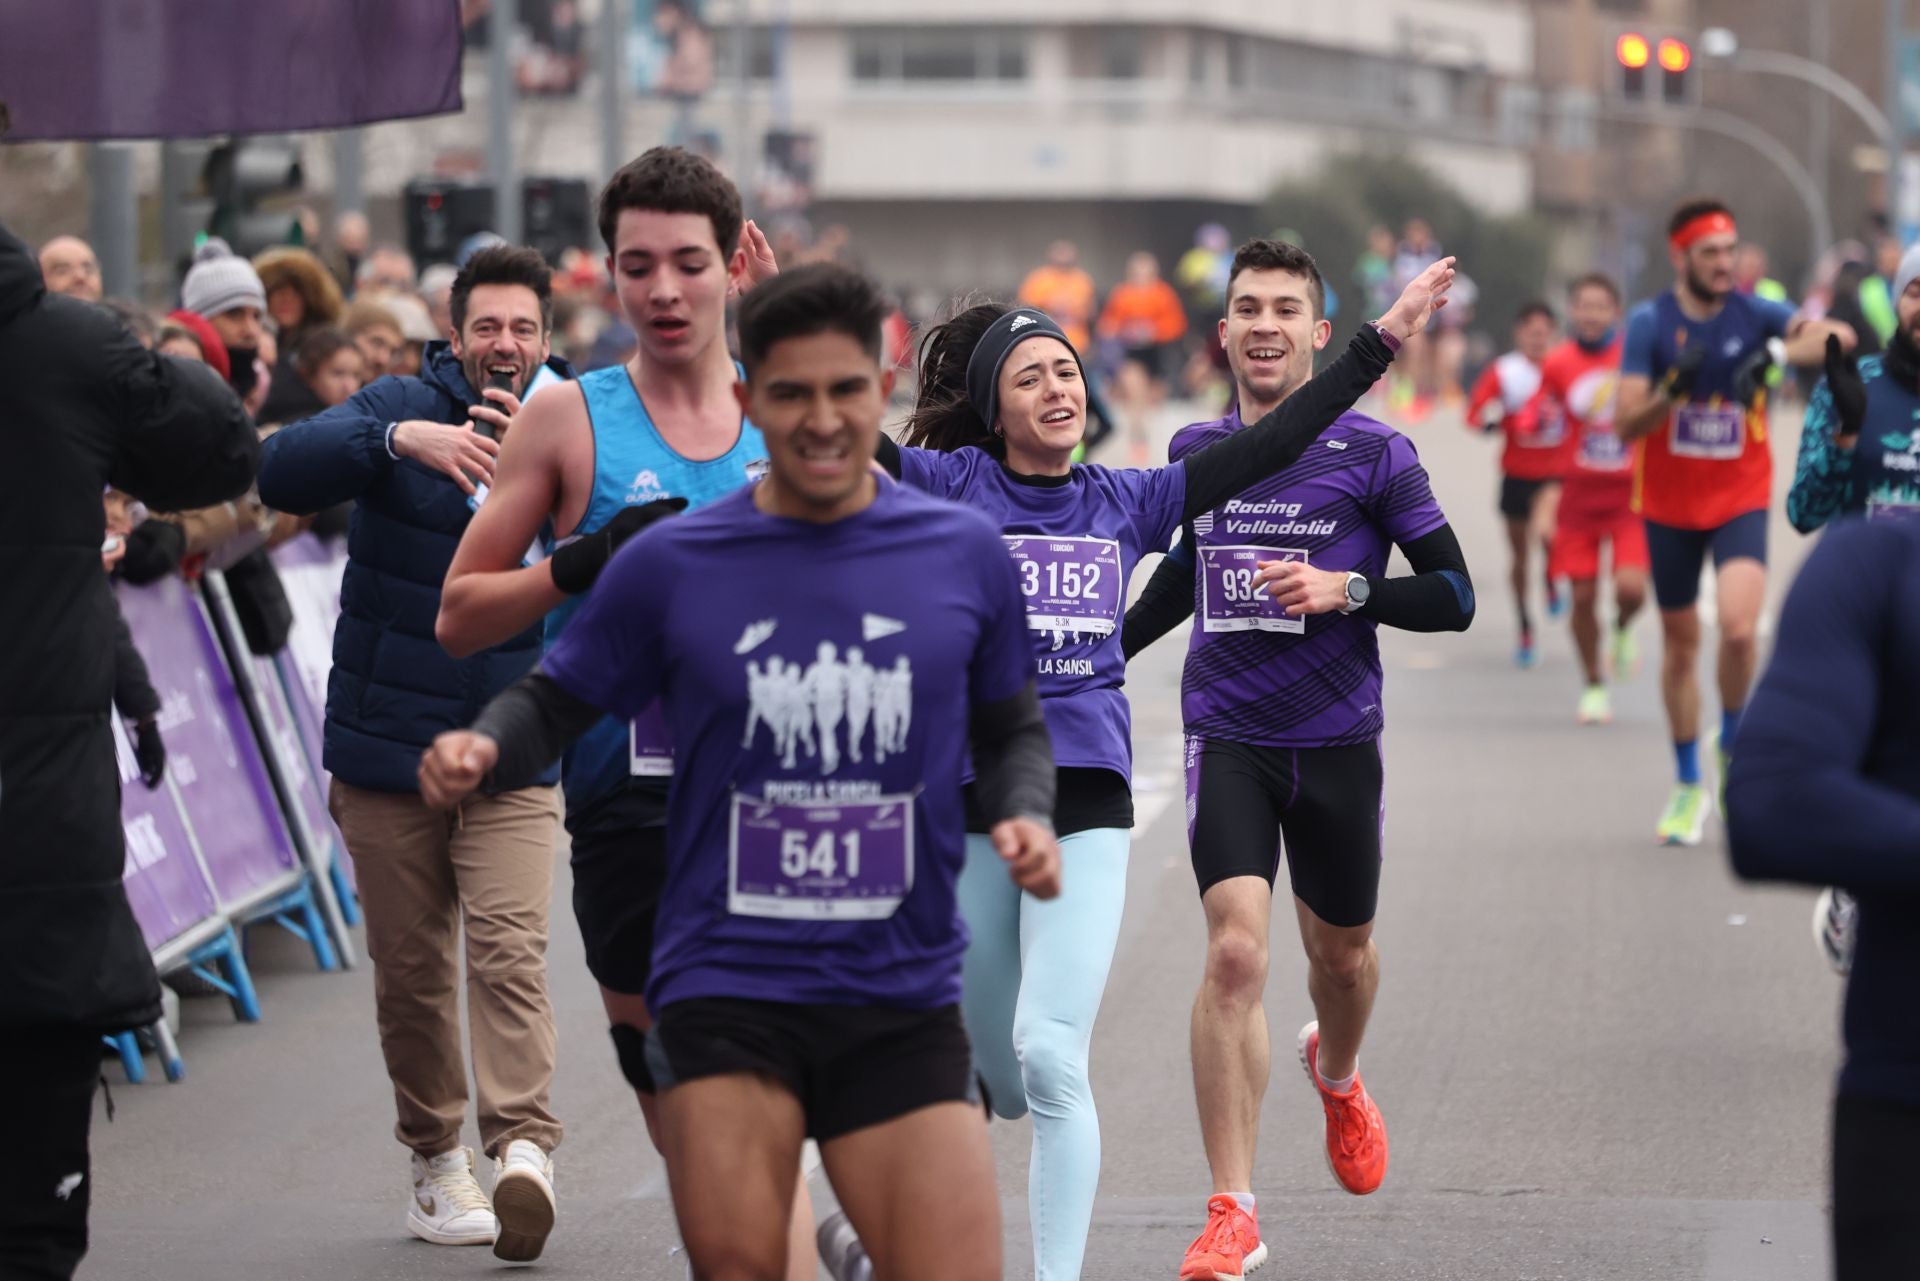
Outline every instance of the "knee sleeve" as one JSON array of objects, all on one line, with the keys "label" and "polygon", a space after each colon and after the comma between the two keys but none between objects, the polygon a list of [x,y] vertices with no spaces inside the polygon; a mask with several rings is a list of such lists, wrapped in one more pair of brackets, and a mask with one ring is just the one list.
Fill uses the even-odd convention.
[{"label": "knee sleeve", "polygon": [[656,1093],[656,1085],[646,1058],[646,1033],[628,1024],[616,1024],[609,1027],[622,1073],[635,1089],[648,1094]]}]

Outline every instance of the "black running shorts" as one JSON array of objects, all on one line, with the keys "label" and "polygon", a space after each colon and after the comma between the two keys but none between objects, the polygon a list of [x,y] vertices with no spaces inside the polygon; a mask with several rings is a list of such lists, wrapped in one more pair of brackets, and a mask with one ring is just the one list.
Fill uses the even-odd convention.
[{"label": "black running shorts", "polygon": [[1320,919],[1340,928],[1368,924],[1375,915],[1382,859],[1383,763],[1377,740],[1351,746],[1284,748],[1188,737],[1185,750],[1190,851],[1200,893],[1231,877],[1259,876],[1274,884],[1284,850],[1292,891]]},{"label": "black running shorts", "polygon": [[601,987],[625,994],[642,995],[650,972],[655,933],[655,917],[666,878],[665,783],[641,779],[568,815],[567,826],[571,841],[572,897],[590,972]]},{"label": "black running shorts", "polygon": [[1498,501],[1499,510],[1506,519],[1516,521],[1530,521],[1535,500],[1542,490],[1551,485],[1556,486],[1562,482],[1555,479],[1532,479],[1503,475],[1501,479]]},{"label": "black running shorts", "polygon": [[804,1005],[727,998],[703,998],[674,1002],[661,1011],[646,1044],[649,1069],[661,1092],[700,1078],[747,1073],[771,1077],[796,1096],[805,1111],[808,1136],[822,1143],[942,1102],[979,1103],[971,1052],[957,1005],[923,1010],[872,1007]]}]

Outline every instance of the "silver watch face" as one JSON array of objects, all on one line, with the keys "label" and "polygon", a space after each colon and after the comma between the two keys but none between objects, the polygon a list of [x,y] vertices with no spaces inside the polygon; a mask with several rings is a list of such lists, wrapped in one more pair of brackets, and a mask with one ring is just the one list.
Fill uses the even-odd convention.
[{"label": "silver watch face", "polygon": [[1357,608],[1366,604],[1370,594],[1370,585],[1364,577],[1355,576],[1348,579],[1346,586],[1346,594],[1350,604]]}]

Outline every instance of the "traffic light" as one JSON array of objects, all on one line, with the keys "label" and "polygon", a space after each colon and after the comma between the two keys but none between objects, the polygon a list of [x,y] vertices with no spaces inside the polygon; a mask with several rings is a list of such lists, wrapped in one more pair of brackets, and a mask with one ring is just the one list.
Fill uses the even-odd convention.
[{"label": "traffic light", "polygon": [[[1613,82],[1617,96],[1624,101],[1634,103],[1656,103],[1676,107],[1690,106],[1697,101],[1697,83],[1692,69],[1693,51],[1687,40],[1668,34],[1650,34],[1637,31],[1623,31],[1614,41],[1615,76]],[[1653,82],[1658,79],[1657,94]]]},{"label": "traffic light", "polygon": [[298,142],[282,136],[235,137],[209,152],[202,173],[203,184],[213,206],[206,230],[225,239],[236,254],[248,257],[273,246],[297,240],[298,217],[288,198],[300,192],[304,182]]},{"label": "traffic light", "polygon": [[523,180],[522,226],[525,243],[541,252],[551,264],[557,265],[566,249],[580,247],[591,249],[597,236],[592,219],[593,195],[586,180],[543,177],[528,177]]},{"label": "traffic light", "polygon": [[404,192],[405,224],[408,250],[419,264],[452,263],[461,244],[472,234],[491,229],[495,223],[493,189],[490,184],[418,179],[408,183]]},{"label": "traffic light", "polygon": [[1651,46],[1645,36],[1635,32],[1628,32],[1619,36],[1615,43],[1615,53],[1620,72],[1619,84],[1621,96],[1630,101],[1644,101],[1648,65],[1651,59]]},{"label": "traffic light", "polygon": [[1657,47],[1656,58],[1662,72],[1662,97],[1668,105],[1686,105],[1690,100],[1692,52],[1690,46],[1684,41],[1670,36],[1660,39]]}]

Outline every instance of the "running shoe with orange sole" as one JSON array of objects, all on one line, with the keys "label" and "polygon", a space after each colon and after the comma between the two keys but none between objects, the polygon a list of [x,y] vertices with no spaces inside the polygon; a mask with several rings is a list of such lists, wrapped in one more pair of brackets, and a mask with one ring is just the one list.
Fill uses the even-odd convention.
[{"label": "running shoe with orange sole", "polygon": [[1188,1249],[1179,1274],[1180,1281],[1241,1281],[1266,1261],[1268,1250],[1261,1240],[1256,1220],[1244,1211],[1231,1195],[1217,1194],[1208,1200],[1208,1220],[1205,1228]]},{"label": "running shoe with orange sole", "polygon": [[1381,1186],[1388,1163],[1388,1141],[1383,1119],[1356,1072],[1353,1087],[1343,1095],[1326,1089],[1317,1071],[1318,1021],[1307,1023],[1300,1032],[1298,1044],[1300,1061],[1321,1100],[1326,1119],[1325,1152],[1330,1170],[1343,1188],[1356,1195],[1367,1195]]}]

